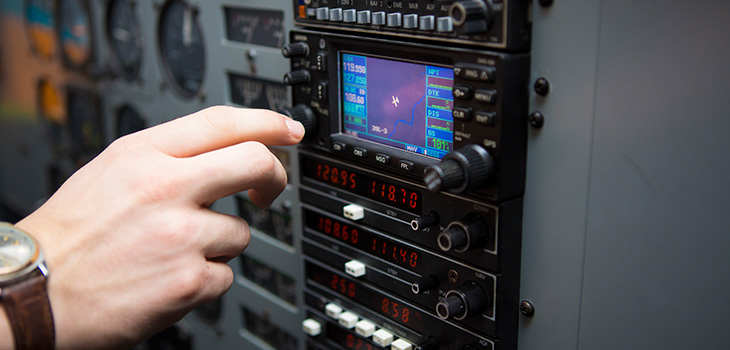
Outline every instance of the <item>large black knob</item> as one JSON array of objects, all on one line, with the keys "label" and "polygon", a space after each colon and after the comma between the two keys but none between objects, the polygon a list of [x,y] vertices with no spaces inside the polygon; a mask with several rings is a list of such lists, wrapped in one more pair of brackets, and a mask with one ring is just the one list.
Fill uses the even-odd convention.
[{"label": "large black knob", "polygon": [[454,24],[461,33],[468,34],[483,33],[488,30],[491,19],[491,9],[487,1],[479,0],[467,0],[454,2],[449,9],[449,14]]},{"label": "large black knob", "polygon": [[451,222],[437,237],[437,242],[440,249],[446,252],[453,250],[460,253],[485,245],[491,238],[491,233],[488,224],[477,214],[470,214],[461,219]]},{"label": "large black knob", "polygon": [[311,108],[303,104],[298,104],[298,105],[278,111],[283,114],[295,120],[300,122],[304,126],[305,132],[305,136],[312,135],[316,128],[316,118]]},{"label": "large black knob", "polygon": [[309,45],[305,42],[296,42],[294,43],[287,44],[282,47],[282,55],[286,58],[303,57],[309,55]]},{"label": "large black knob", "polygon": [[283,80],[285,84],[289,85],[293,85],[307,83],[311,81],[311,76],[308,70],[302,69],[303,70],[298,70],[290,72],[285,73]]},{"label": "large black knob", "polygon": [[491,305],[491,301],[489,297],[479,285],[471,281],[466,283],[457,289],[451,290],[447,292],[445,298],[436,305],[436,310],[439,317],[444,320],[449,319],[462,320],[470,316],[481,314]]},{"label": "large black knob", "polygon": [[473,144],[447,154],[439,164],[427,167],[424,174],[424,181],[428,189],[433,192],[441,190],[448,190],[455,193],[461,193],[477,189],[486,185],[493,178],[495,171],[495,167],[494,160],[485,148]]}]

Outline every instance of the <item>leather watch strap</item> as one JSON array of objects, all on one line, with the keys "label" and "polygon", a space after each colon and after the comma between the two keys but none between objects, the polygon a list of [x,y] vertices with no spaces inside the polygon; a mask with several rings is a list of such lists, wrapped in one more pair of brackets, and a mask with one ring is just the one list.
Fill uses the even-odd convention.
[{"label": "leather watch strap", "polygon": [[50,350],[55,348],[55,331],[52,313],[47,291],[46,277],[40,273],[30,275],[27,279],[2,287],[2,302],[12,329],[16,350]]}]

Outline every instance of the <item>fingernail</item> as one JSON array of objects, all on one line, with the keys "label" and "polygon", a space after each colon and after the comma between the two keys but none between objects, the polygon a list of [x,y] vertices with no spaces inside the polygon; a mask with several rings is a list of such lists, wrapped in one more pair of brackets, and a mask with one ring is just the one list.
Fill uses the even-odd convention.
[{"label": "fingernail", "polygon": [[299,122],[291,119],[286,119],[286,123],[289,130],[289,133],[296,138],[302,138],[305,132],[303,125]]}]

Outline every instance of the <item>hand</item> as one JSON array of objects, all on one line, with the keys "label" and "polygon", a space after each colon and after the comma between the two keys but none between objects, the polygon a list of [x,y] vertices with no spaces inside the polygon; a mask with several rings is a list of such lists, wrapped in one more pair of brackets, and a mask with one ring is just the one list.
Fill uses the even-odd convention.
[{"label": "hand", "polygon": [[129,348],[177,321],[198,305],[213,301],[229,289],[233,281],[233,273],[226,262],[240,254],[249,242],[248,224],[241,218],[212,211],[208,207],[219,198],[246,190],[254,203],[266,208],[286,186],[286,174],[281,164],[264,145],[292,145],[300,141],[304,132],[302,125],[274,112],[228,107],[212,107],[186,117],[181,118],[118,139],[97,157],[77,172],[40,208],[16,225],[36,237],[44,251],[50,272],[48,289],[55,320],[58,348]]}]

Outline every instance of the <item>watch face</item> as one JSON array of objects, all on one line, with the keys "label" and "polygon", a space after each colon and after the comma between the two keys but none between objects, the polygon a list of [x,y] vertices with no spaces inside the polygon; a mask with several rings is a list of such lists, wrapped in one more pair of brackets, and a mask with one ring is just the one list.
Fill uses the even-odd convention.
[{"label": "watch face", "polygon": [[15,273],[24,270],[36,262],[39,254],[39,249],[33,238],[22,232],[10,226],[0,226],[0,282],[7,278],[15,277]]}]

